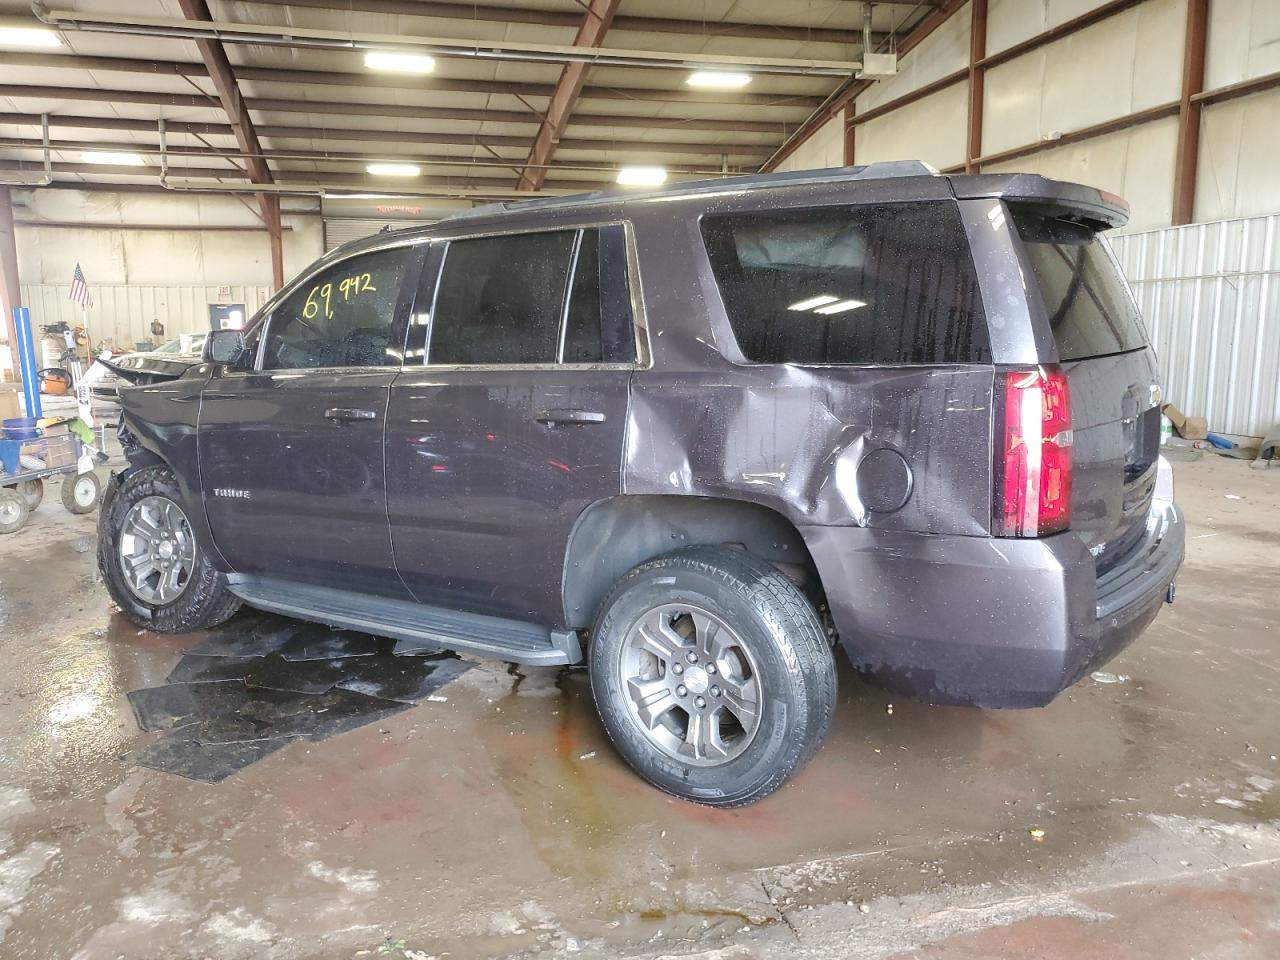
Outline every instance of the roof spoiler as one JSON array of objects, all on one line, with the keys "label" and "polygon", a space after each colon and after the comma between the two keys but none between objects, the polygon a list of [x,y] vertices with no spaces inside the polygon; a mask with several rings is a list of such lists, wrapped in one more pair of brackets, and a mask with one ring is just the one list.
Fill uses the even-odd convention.
[{"label": "roof spoiler", "polygon": [[952,187],[957,199],[995,198],[1032,207],[1052,217],[1079,223],[1098,231],[1123,226],[1128,222],[1130,211],[1128,203],[1116,194],[1080,184],[1054,180],[1034,174],[986,174],[952,177]]}]

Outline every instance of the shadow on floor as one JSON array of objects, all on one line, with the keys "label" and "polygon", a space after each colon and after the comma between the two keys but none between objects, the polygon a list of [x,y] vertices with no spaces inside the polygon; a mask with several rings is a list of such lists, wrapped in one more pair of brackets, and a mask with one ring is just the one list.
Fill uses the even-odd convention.
[{"label": "shadow on floor", "polygon": [[162,686],[133,690],[127,695],[140,729],[164,734],[161,738],[129,754],[125,759],[138,765],[214,784],[296,740],[319,741],[407,710],[465,672],[472,664],[440,650],[255,612],[236,617],[185,652]]}]

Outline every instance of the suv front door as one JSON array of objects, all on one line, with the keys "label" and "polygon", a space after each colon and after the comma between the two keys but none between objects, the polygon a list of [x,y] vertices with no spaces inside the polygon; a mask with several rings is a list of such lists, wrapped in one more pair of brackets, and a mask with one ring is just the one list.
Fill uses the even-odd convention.
[{"label": "suv front door", "polygon": [[406,367],[392,386],[387,435],[388,509],[397,568],[416,599],[427,604],[554,625],[562,625],[561,580],[567,538],[580,512],[595,500],[618,495],[630,376],[637,360],[626,239],[622,225],[462,239],[440,245],[424,274],[409,330]]},{"label": "suv front door", "polygon": [[266,321],[253,370],[218,372],[203,393],[198,439],[202,489],[214,541],[235,572],[407,599],[407,593],[395,573],[387,522],[383,447],[389,389],[402,361],[405,325],[424,247],[399,246],[360,255],[332,264],[305,280],[277,305]]}]

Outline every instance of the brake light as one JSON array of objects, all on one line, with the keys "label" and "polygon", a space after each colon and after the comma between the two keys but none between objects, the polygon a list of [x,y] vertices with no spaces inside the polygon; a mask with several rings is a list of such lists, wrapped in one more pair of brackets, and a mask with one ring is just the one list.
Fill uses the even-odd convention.
[{"label": "brake light", "polygon": [[1057,365],[997,373],[997,422],[1002,428],[996,445],[994,469],[994,531],[998,536],[1019,537],[1043,536],[1068,529],[1071,519],[1071,448],[1073,440],[1069,387],[1065,373]]}]

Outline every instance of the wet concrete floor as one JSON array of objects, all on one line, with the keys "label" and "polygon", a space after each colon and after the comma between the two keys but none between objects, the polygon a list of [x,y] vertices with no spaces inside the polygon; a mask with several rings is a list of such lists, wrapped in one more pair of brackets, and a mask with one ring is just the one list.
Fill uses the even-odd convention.
[{"label": "wet concrete floor", "polygon": [[892,698],[844,670],[835,728],[815,761],[778,794],[751,808],[721,813],[674,800],[643,785],[613,754],[596,719],[584,673],[480,663],[414,705],[319,742],[299,738],[215,784],[138,766],[128,758],[165,734],[141,732],[126,693],[164,685],[185,651],[207,636],[166,637],[139,630],[111,611],[94,567],[94,518],[67,515],[52,492],[25,530],[0,540],[0,956],[30,960],[119,958],[586,957],[818,958],[1148,957],[1276,958],[1280,952],[1280,474],[1217,458],[1177,464],[1179,498],[1189,518],[1188,555],[1176,602],[1127,653],[1041,711],[1001,712],[932,707]]}]

